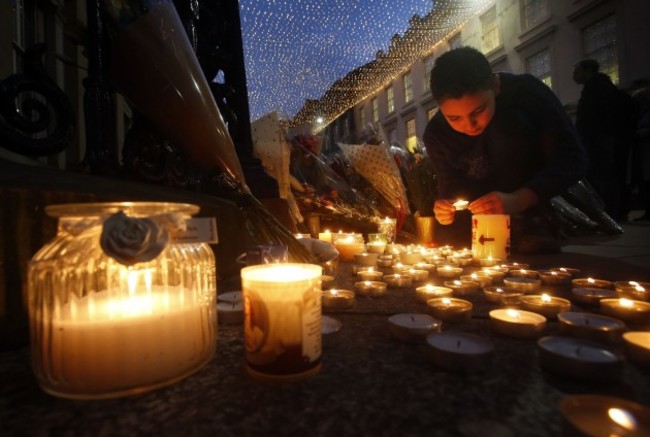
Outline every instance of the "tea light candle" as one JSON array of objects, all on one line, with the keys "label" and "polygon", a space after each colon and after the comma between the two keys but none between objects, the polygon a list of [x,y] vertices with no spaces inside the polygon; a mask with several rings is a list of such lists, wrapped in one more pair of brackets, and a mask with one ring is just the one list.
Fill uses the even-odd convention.
[{"label": "tea light candle", "polygon": [[356,264],[362,266],[368,266],[373,267],[377,265],[378,255],[375,253],[371,253],[363,252],[354,255],[354,259]]},{"label": "tea light candle", "polygon": [[570,311],[571,303],[569,300],[549,295],[545,293],[541,295],[534,295],[522,296],[520,299],[522,309],[540,314],[550,319],[555,319],[560,312],[565,312]]},{"label": "tea light candle", "polygon": [[322,305],[324,309],[333,310],[342,309],[346,309],[350,308],[354,306],[355,300],[355,293],[349,290],[341,289],[331,289],[327,290],[323,290],[322,295]]},{"label": "tea light candle", "polygon": [[393,266],[393,260],[392,256],[388,257],[384,257],[380,256],[378,259],[377,263],[379,267],[383,267],[385,268]]},{"label": "tea light candle", "polygon": [[383,254],[386,248],[387,243],[384,241],[377,240],[373,241],[370,241],[367,245],[367,250],[369,253],[382,254]]},{"label": "tea light candle", "polygon": [[557,271],[565,273],[569,273],[572,277],[572,278],[576,278],[581,274],[581,270],[576,268],[566,267],[555,267],[548,270],[554,271]]},{"label": "tea light candle", "polygon": [[519,303],[520,298],[524,293],[520,291],[516,290],[506,289],[496,286],[489,286],[484,288],[484,295],[487,301],[490,302],[502,305],[510,305]]},{"label": "tea light candle", "polygon": [[438,268],[433,264],[428,263],[424,262],[420,262],[413,265],[413,268],[420,270],[425,270],[430,273],[435,272]]},{"label": "tea light candle", "polygon": [[306,233],[295,233],[294,236],[297,239],[307,238],[311,238],[311,235]]},{"label": "tea light candle", "polygon": [[394,287],[410,287],[413,279],[412,276],[405,274],[397,274],[383,276],[384,280],[389,286]]},{"label": "tea light candle", "polygon": [[631,331],[623,334],[624,346],[625,353],[629,360],[647,369],[650,369],[650,331]]},{"label": "tea light candle", "polygon": [[585,339],[603,343],[613,344],[618,343],[625,328],[625,324],[620,320],[606,316],[589,313],[575,312],[564,312],[557,315],[559,323],[559,331],[561,334]]},{"label": "tea light candle", "polygon": [[358,272],[358,275],[362,281],[378,281],[383,278],[383,273],[379,271],[374,270],[371,266],[368,270]]},{"label": "tea light candle", "polygon": [[457,199],[453,204],[454,207],[457,211],[466,210],[468,206],[469,202],[465,200],[461,199]]},{"label": "tea light candle", "polygon": [[450,279],[457,278],[462,274],[463,270],[461,267],[455,267],[448,265],[442,266],[437,266],[437,275],[442,278],[446,278]]},{"label": "tea light candle", "polygon": [[539,314],[531,312],[512,309],[497,309],[490,311],[489,316],[491,320],[491,325],[495,332],[511,337],[525,339],[538,338],[541,334],[546,325],[546,318]]},{"label": "tea light candle", "polygon": [[325,231],[318,234],[319,240],[329,243],[332,243],[332,235],[331,231],[327,230],[325,230]]},{"label": "tea light candle", "polygon": [[452,297],[453,290],[447,287],[435,286],[431,284],[427,284],[416,288],[416,298],[420,301],[425,303],[429,300],[433,298]]},{"label": "tea light candle", "polygon": [[348,234],[344,235],[338,236],[333,237],[333,242],[334,246],[340,255],[340,259],[350,261],[354,259],[354,255],[364,252],[365,246],[362,238],[355,234]]},{"label": "tea light candle", "polygon": [[446,281],[442,283],[446,287],[451,288],[456,296],[465,296],[474,294],[478,292],[479,288],[479,284],[472,281],[455,280],[453,281]]},{"label": "tea light candle", "polygon": [[440,332],[441,322],[426,314],[414,313],[401,313],[389,317],[389,326],[391,335],[397,339],[406,342],[413,342],[420,343],[424,342],[428,334],[435,332]]},{"label": "tea light candle", "polygon": [[240,291],[232,291],[230,292],[222,293],[217,295],[217,301],[220,302],[226,302],[230,303],[235,302],[241,302],[243,298],[242,296],[242,292]]},{"label": "tea light candle", "polygon": [[540,366],[544,369],[578,379],[601,380],[615,380],[619,378],[622,368],[622,360],[615,352],[600,344],[577,338],[558,336],[549,336],[542,338],[538,341],[539,359]]},{"label": "tea light candle", "polygon": [[647,301],[649,300],[649,295],[648,291],[650,287],[650,283],[645,282],[627,281],[618,281],[614,283],[615,291],[618,293],[619,297],[623,297],[636,300]]},{"label": "tea light candle", "polygon": [[506,269],[508,269],[508,271],[513,270],[522,270],[529,269],[529,264],[522,263],[516,262],[512,262],[510,263],[506,263],[501,265],[500,267]]},{"label": "tea light candle", "polygon": [[431,299],[426,302],[430,314],[437,319],[448,322],[457,322],[466,320],[471,318],[472,310],[473,306],[471,302],[465,300],[454,298],[443,297],[441,298],[435,298]]},{"label": "tea light candle", "polygon": [[423,270],[412,268],[405,272],[412,277],[414,281],[418,282],[425,281],[429,278],[429,273],[427,270]]},{"label": "tea light candle", "polygon": [[573,279],[572,282],[573,287],[578,288],[596,288],[611,289],[613,285],[611,281],[599,279],[595,279],[590,277],[588,278],[581,278]]},{"label": "tea light candle", "polygon": [[374,270],[374,267],[369,266],[365,266],[357,265],[356,264],[352,266],[352,274],[358,276],[360,272]]},{"label": "tea light candle", "polygon": [[505,288],[522,291],[527,294],[536,293],[540,291],[541,287],[541,282],[539,279],[535,279],[522,277],[507,277],[503,280]]},{"label": "tea light candle", "polygon": [[322,275],[321,278],[321,287],[322,289],[326,289],[330,288],[333,284],[335,279],[335,277],[330,275]]},{"label": "tea light candle", "polygon": [[564,398],[560,404],[560,411],[566,421],[568,428],[563,435],[602,436],[645,436],[650,435],[650,421],[646,418],[650,417],[650,408],[628,400],[607,396],[582,394],[568,396]]},{"label": "tea light candle", "polygon": [[424,259],[423,255],[421,251],[407,251],[409,252],[404,252],[400,253],[400,261],[404,264],[412,265],[423,261]]},{"label": "tea light candle", "polygon": [[535,279],[539,278],[539,274],[538,272],[534,270],[520,269],[511,269],[513,270],[509,270],[508,275],[512,277],[530,278]]},{"label": "tea light candle", "polygon": [[605,298],[600,300],[601,311],[605,314],[619,319],[631,324],[650,324],[650,302],[632,300],[624,298],[614,299]]},{"label": "tea light candle", "polygon": [[487,275],[472,273],[473,274],[460,276],[460,280],[470,281],[478,283],[481,288],[492,285],[492,278]]},{"label": "tea light candle", "polygon": [[500,270],[492,268],[482,268],[481,273],[486,275],[492,278],[492,283],[497,283],[502,282],[505,276],[505,273]]},{"label": "tea light candle", "polygon": [[375,281],[361,281],[355,283],[355,289],[359,295],[370,297],[382,297],[386,295],[387,291],[387,285],[385,282]]},{"label": "tea light candle", "polygon": [[426,341],[430,349],[430,356],[435,366],[451,371],[472,372],[483,370],[486,368],[492,355],[494,348],[493,344],[487,339],[473,334],[453,332],[444,332],[428,335]]},{"label": "tea light candle", "polygon": [[599,305],[600,300],[606,298],[615,298],[617,293],[613,290],[600,288],[573,288],[571,292],[573,300],[580,303],[590,305]]},{"label": "tea light candle", "polygon": [[392,266],[392,270],[394,274],[400,274],[406,272],[409,267],[406,265],[400,262],[398,262]]},{"label": "tea light candle", "polygon": [[492,267],[497,265],[501,260],[493,257],[491,256],[486,257],[488,258],[483,258],[479,259],[479,264],[483,267]]},{"label": "tea light candle", "polygon": [[222,301],[217,303],[217,312],[218,322],[221,324],[242,324],[244,318],[243,307],[243,303],[240,299],[240,301],[226,302]]},{"label": "tea light candle", "polygon": [[568,272],[556,271],[551,271],[539,272],[539,276],[543,284],[550,285],[568,285],[571,281],[571,276]]}]

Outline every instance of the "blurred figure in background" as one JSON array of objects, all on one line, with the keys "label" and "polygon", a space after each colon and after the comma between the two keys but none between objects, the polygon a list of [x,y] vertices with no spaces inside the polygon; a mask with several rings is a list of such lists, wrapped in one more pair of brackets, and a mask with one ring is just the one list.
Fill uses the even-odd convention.
[{"label": "blurred figure in background", "polygon": [[635,219],[637,221],[650,221],[650,85],[647,85],[635,93],[634,97],[639,107],[639,120],[637,128],[637,143],[633,161],[636,171],[636,182],[638,186],[640,207],[643,211],[643,215]]}]

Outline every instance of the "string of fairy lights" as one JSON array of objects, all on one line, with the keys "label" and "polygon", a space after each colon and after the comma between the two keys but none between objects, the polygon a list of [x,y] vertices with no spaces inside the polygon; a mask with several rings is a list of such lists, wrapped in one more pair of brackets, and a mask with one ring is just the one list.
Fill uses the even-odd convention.
[{"label": "string of fairy lights", "polygon": [[251,116],[253,120],[273,111],[278,111],[282,117],[293,119],[293,124],[311,123],[319,117],[324,127],[348,109],[379,90],[406,69],[415,61],[433,50],[436,43],[442,41],[487,4],[490,0],[268,0],[240,0],[240,6]]}]

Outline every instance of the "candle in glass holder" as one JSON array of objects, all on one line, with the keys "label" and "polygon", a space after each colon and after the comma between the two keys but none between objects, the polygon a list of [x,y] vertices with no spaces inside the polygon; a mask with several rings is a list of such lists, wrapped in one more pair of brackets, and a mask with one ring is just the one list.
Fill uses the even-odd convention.
[{"label": "candle in glass holder", "polygon": [[492,285],[492,278],[487,275],[475,273],[471,273],[473,274],[460,276],[460,280],[463,281],[463,280],[468,281],[477,282],[481,288],[483,288]]},{"label": "candle in glass holder", "polygon": [[556,286],[559,285],[567,285],[571,283],[571,273],[559,271],[551,270],[549,271],[545,271],[539,272],[539,276],[543,284]]},{"label": "candle in glass holder", "polygon": [[580,303],[590,305],[599,305],[600,300],[606,298],[616,298],[616,293],[614,290],[601,288],[573,288],[571,291],[573,300]]},{"label": "candle in glass holder", "polygon": [[413,313],[401,313],[389,317],[389,326],[392,337],[405,342],[413,342],[420,343],[424,342],[428,334],[435,332],[440,332],[441,325],[440,321],[427,314]]},{"label": "candle in glass holder", "polygon": [[618,343],[625,328],[625,324],[620,320],[606,316],[596,314],[579,312],[564,312],[558,314],[557,318],[559,322],[559,331],[561,334],[585,339],[603,343],[614,344]]},{"label": "candle in glass holder", "polygon": [[596,279],[590,277],[586,278],[581,278],[573,279],[572,282],[573,287],[578,288],[596,288],[611,289],[613,285],[611,281],[600,279]]},{"label": "candle in glass holder", "polygon": [[322,295],[322,304],[323,308],[328,310],[345,309],[351,308],[355,302],[355,293],[349,290],[341,289],[331,289],[327,290],[323,290]]},{"label": "candle in glass holder", "polygon": [[358,272],[357,276],[363,281],[378,281],[383,278],[383,273],[379,271],[375,271],[373,267],[369,267],[368,270],[366,270]]},{"label": "candle in glass holder", "polygon": [[471,318],[473,306],[471,302],[464,300],[451,297],[444,297],[429,299],[426,303],[430,314],[437,319],[448,322],[457,322],[467,320]]},{"label": "candle in glass holder", "polygon": [[443,284],[446,287],[451,288],[456,296],[462,296],[473,295],[479,291],[479,284],[472,281],[454,280],[452,281],[444,281]]},{"label": "candle in glass holder", "polygon": [[474,372],[483,370],[488,367],[494,348],[493,344],[487,339],[473,334],[454,332],[441,332],[427,335],[426,342],[430,347],[431,357],[433,362],[436,366],[450,371],[461,372]]},{"label": "candle in glass holder", "polygon": [[615,291],[618,293],[619,297],[623,297],[636,300],[646,301],[650,300],[649,292],[648,291],[650,288],[650,283],[646,282],[628,281],[618,281],[614,283]]},{"label": "candle in glass holder", "polygon": [[511,289],[518,290],[528,294],[539,292],[541,288],[541,281],[537,279],[521,277],[507,277],[503,280],[505,288]]},{"label": "candle in glass holder", "polygon": [[419,282],[427,280],[429,277],[429,273],[427,270],[423,270],[412,268],[408,269],[405,273],[409,275],[413,278],[413,281]]},{"label": "candle in glass holder", "polygon": [[538,338],[541,334],[546,325],[546,318],[539,314],[527,311],[518,310],[507,308],[509,309],[498,309],[492,310],[489,314],[492,326],[495,332],[511,337],[525,339]]},{"label": "candle in glass holder", "polygon": [[394,287],[410,287],[412,283],[413,279],[411,275],[405,274],[399,274],[397,273],[392,275],[385,275],[383,279],[389,286]]},{"label": "candle in glass holder", "polygon": [[241,269],[241,279],[245,306],[244,336],[246,348],[246,365],[248,373],[253,378],[272,381],[292,381],[299,380],[315,375],[320,370],[322,349],[321,328],[321,285],[322,267],[317,265],[288,263],[286,264],[270,264],[248,267]]},{"label": "candle in glass holder", "polygon": [[386,219],[380,221],[378,225],[378,232],[386,236],[388,242],[393,243],[395,242],[396,234],[396,219],[392,219],[388,217],[384,218]]},{"label": "candle in glass holder", "polygon": [[495,286],[489,286],[484,288],[484,295],[487,301],[501,305],[509,305],[518,304],[520,299],[524,294],[523,292],[516,290],[506,289],[501,287]]},{"label": "candle in glass holder", "polygon": [[371,253],[364,252],[360,253],[354,254],[354,258],[356,265],[373,267],[377,265],[378,257],[377,253]]},{"label": "candle in glass holder", "polygon": [[541,295],[534,295],[522,296],[520,299],[522,309],[540,314],[550,319],[555,319],[559,313],[563,312],[570,311],[571,307],[571,303],[569,300],[549,295],[545,293]]},{"label": "candle in glass holder", "polygon": [[333,236],[333,244],[340,255],[340,259],[350,261],[354,260],[354,255],[365,252],[365,245],[362,236],[359,234],[337,234]]},{"label": "candle in glass holder", "polygon": [[539,274],[538,272],[534,270],[524,269],[511,269],[513,270],[509,270],[508,275],[512,277],[516,277],[527,278],[535,279],[539,278]]},{"label": "candle in glass holder", "polygon": [[387,291],[387,285],[385,282],[377,281],[360,281],[355,283],[355,289],[357,294],[368,297],[382,297],[386,295]]},{"label": "candle in glass holder", "polygon": [[467,200],[459,199],[453,203],[454,208],[458,211],[465,210],[467,209],[469,203]]},{"label": "candle in glass holder", "polygon": [[387,245],[386,241],[376,240],[372,241],[371,239],[366,246],[369,253],[382,254],[384,253]]},{"label": "candle in glass holder", "polygon": [[646,406],[624,399],[608,396],[585,394],[566,396],[560,404],[560,411],[566,422],[566,428],[561,435],[600,436],[610,437],[619,436],[650,436],[650,409]]},{"label": "candle in glass holder", "polygon": [[623,334],[624,346],[625,353],[629,360],[647,369],[650,369],[650,331],[630,331]]},{"label": "candle in glass holder", "polygon": [[436,271],[438,276],[442,278],[446,278],[451,279],[458,278],[462,274],[463,270],[461,267],[454,267],[450,265],[445,265],[443,266],[438,266]]},{"label": "candle in glass holder", "polygon": [[453,290],[447,287],[435,286],[431,284],[427,284],[416,288],[416,298],[420,301],[425,303],[429,300],[433,298],[450,297],[453,295]]},{"label": "candle in glass holder", "polygon": [[601,311],[605,314],[618,319],[622,320],[627,323],[632,324],[650,325],[650,302],[632,300],[625,298],[612,299],[608,298],[605,298],[600,300]]},{"label": "candle in glass holder", "polygon": [[622,371],[622,361],[620,356],[612,350],[601,344],[578,338],[558,336],[548,336],[542,338],[538,341],[539,359],[540,366],[547,370],[577,379],[613,381],[619,379]]}]

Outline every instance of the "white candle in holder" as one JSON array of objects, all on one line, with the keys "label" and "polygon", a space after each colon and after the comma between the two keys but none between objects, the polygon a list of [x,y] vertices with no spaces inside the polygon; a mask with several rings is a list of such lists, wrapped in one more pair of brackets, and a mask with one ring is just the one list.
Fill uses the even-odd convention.
[{"label": "white candle in holder", "polygon": [[413,279],[411,275],[405,274],[395,274],[389,275],[384,276],[384,280],[389,286],[394,287],[410,287]]},{"label": "white candle in holder", "polygon": [[471,318],[473,306],[471,302],[462,299],[443,297],[441,298],[435,298],[428,300],[426,304],[431,315],[440,320],[448,322],[457,322],[466,320]]},{"label": "white candle in holder", "polygon": [[354,305],[355,301],[355,293],[349,290],[339,289],[331,289],[327,290],[323,290],[322,295],[322,305],[324,309],[332,310],[341,309],[345,309],[350,308]]},{"label": "white candle in holder", "polygon": [[509,309],[497,309],[490,311],[489,315],[491,320],[491,324],[494,330],[499,333],[510,337],[527,339],[534,338],[538,338],[546,325],[546,318],[539,314],[526,311],[517,310],[508,308]]},{"label": "white candle in holder", "polygon": [[361,281],[355,283],[355,289],[359,295],[370,297],[382,297],[386,295],[387,291],[387,285],[385,282],[377,281]]},{"label": "white candle in holder", "polygon": [[389,323],[390,331],[393,337],[401,341],[423,343],[427,335],[433,332],[439,332],[441,327],[441,322],[426,314],[414,313],[400,313],[389,317]]},{"label": "white candle in holder", "polygon": [[452,289],[447,287],[435,286],[431,284],[427,284],[416,288],[416,298],[420,301],[425,303],[429,300],[433,298],[452,297],[453,293]]},{"label": "white candle in holder", "polygon": [[383,273],[374,269],[374,268],[370,267],[368,270],[360,271],[357,274],[361,280],[366,281],[378,281],[382,279],[383,275]]},{"label": "white candle in holder", "polygon": [[546,317],[555,319],[559,313],[570,311],[571,307],[571,303],[569,300],[549,295],[545,293],[541,295],[534,295],[522,296],[520,299],[522,309],[540,314]]},{"label": "white candle in holder", "polygon": [[612,299],[605,298],[600,300],[601,311],[605,314],[618,319],[622,320],[627,323],[633,324],[650,325],[650,302],[631,300],[626,298]]},{"label": "white candle in holder", "polygon": [[474,372],[484,370],[488,365],[494,349],[493,345],[488,339],[471,334],[454,332],[430,333],[425,340],[430,347],[431,357],[434,364],[439,367],[450,371],[461,372]]}]

